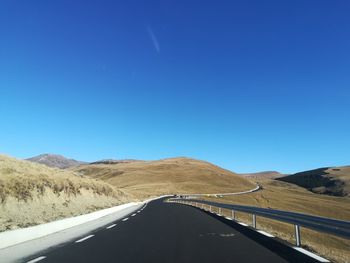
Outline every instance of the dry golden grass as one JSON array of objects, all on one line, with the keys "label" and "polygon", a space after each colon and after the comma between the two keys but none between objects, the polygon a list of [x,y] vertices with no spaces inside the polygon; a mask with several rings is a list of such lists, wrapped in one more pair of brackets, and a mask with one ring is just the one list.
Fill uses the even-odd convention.
[{"label": "dry golden grass", "polygon": [[342,167],[335,167],[327,169],[326,172],[329,173],[330,176],[339,180],[343,182],[344,183],[343,188],[344,193],[350,197],[350,166],[344,166]]},{"label": "dry golden grass", "polygon": [[[291,211],[350,221],[350,198],[346,197],[338,197],[316,194],[295,185],[283,182],[266,179],[260,180],[260,184],[263,186],[263,190],[253,193],[244,195],[219,198],[206,198],[217,202],[230,203]],[[314,251],[323,256],[336,262],[349,262],[350,256],[350,241],[330,235],[316,232],[305,228],[301,228],[302,240],[302,244],[309,249]],[[283,223],[261,217],[257,217],[257,227],[273,234],[292,243],[295,243],[293,228],[292,224]],[[244,213],[237,213],[239,221],[251,224],[252,221],[251,216]],[[226,211],[227,215],[231,215],[229,211]]]},{"label": "dry golden grass", "polygon": [[[27,161],[18,160],[6,156],[0,155],[0,210],[1,214],[0,225],[0,231],[13,228],[26,226],[49,221],[56,219],[85,213],[99,209],[126,202],[129,198],[123,191],[117,189],[105,182],[79,176],[70,171],[56,169]],[[25,215],[24,210],[29,214]]]},{"label": "dry golden grass", "polygon": [[241,177],[236,174],[207,162],[186,158],[172,158],[163,160],[146,162],[140,161],[127,163],[111,164],[105,164],[83,165],[73,169],[75,171],[91,177],[100,179],[118,187],[140,198],[165,194],[198,193],[213,193],[234,192],[248,190],[253,188],[257,185],[249,180]]}]

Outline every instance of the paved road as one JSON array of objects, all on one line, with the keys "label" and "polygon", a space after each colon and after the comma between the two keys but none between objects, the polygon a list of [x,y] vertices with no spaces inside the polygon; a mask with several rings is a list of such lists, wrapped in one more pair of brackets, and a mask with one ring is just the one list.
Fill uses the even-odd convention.
[{"label": "paved road", "polygon": [[322,217],[310,215],[294,212],[285,211],[274,209],[248,206],[229,204],[222,203],[205,200],[193,199],[185,199],[181,201],[183,201],[209,205],[216,207],[220,207],[226,209],[238,211],[242,211],[247,213],[274,219],[285,222],[293,224],[307,227],[313,229],[317,231],[324,232],[339,236],[345,238],[350,239],[350,221],[346,221],[329,218]]},{"label": "paved road", "polygon": [[180,196],[185,196],[189,198],[194,197],[217,197],[230,196],[246,194],[251,193],[258,191],[262,189],[260,185],[258,183],[257,186],[253,189],[252,189],[245,191],[239,192],[225,193],[221,193],[203,194],[177,194]]},{"label": "paved road", "polygon": [[317,262],[312,259],[272,239],[257,233],[238,224],[195,208],[179,204],[164,203],[161,199],[148,204],[146,208],[133,216],[129,215],[125,221],[119,220],[110,225],[91,233],[81,238],[80,242],[69,242],[59,247],[55,247],[26,259],[30,260],[40,257],[45,257],[40,262],[133,262],[192,262],[260,262]]}]

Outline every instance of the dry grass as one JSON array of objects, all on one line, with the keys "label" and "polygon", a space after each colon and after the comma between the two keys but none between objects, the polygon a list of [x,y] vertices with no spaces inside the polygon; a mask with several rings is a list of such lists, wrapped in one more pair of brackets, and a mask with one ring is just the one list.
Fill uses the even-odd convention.
[{"label": "dry grass", "polygon": [[20,161],[0,154],[0,211],[2,215],[0,221],[0,231],[46,222],[56,219],[85,213],[126,202],[130,198],[122,191],[117,189],[105,182],[79,176],[70,171],[56,169],[27,161]]},{"label": "dry grass", "polygon": [[[350,221],[350,198],[346,197],[337,197],[315,194],[295,185],[278,181],[270,180],[266,179],[259,182],[263,186],[263,190],[253,193],[245,195],[225,197],[220,199],[216,198],[208,198],[211,200],[218,202],[240,204],[298,212]],[[349,262],[350,254],[349,248],[350,246],[350,241],[330,235],[316,232],[305,228],[301,228],[302,240],[303,245],[309,249],[314,251],[323,256],[336,262]],[[257,224],[258,228],[262,229],[292,243],[295,243],[293,228],[291,224],[282,223],[277,221],[260,217],[257,217]],[[237,213],[239,220],[249,224],[252,222],[250,216],[244,213]],[[225,212],[229,215],[229,211]]]},{"label": "dry grass", "polygon": [[305,188],[315,193],[331,195],[336,196],[346,196],[350,197],[350,165],[341,167],[321,168],[302,172],[280,178],[278,180],[286,182],[292,183]]},{"label": "dry grass", "polygon": [[211,193],[234,192],[248,190],[253,188],[257,185],[249,180],[241,177],[236,174],[207,162],[186,158],[174,158],[147,162],[140,161],[128,163],[83,165],[73,169],[75,171],[91,177],[100,179],[127,191],[133,194],[139,198],[146,198],[146,197],[166,194],[183,193]]}]

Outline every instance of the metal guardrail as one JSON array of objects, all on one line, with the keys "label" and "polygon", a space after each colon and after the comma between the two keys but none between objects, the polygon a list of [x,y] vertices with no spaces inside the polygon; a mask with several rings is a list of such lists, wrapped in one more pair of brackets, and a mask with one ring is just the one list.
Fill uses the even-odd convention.
[{"label": "metal guardrail", "polygon": [[261,190],[262,188],[258,182],[257,185],[254,189],[252,189],[245,191],[229,193],[220,193],[208,194],[210,193],[204,194],[200,194],[196,193],[190,194],[179,194],[176,196],[185,196],[188,198],[206,197],[219,197],[230,196],[246,194],[255,192]]},{"label": "metal guardrail", "polygon": [[194,199],[190,199],[172,198],[171,201],[176,202],[193,205],[199,207],[202,205],[201,209],[205,209],[205,205],[209,206],[209,211],[212,211],[212,207],[217,207],[219,210],[219,214],[221,214],[221,209],[226,209],[231,210],[233,220],[236,220],[235,211],[244,212],[252,215],[252,226],[256,229],[256,217],[259,216],[267,218],[292,224],[295,226],[295,237],[297,246],[301,246],[301,242],[300,227],[310,228],[310,229],[331,234],[343,238],[350,239],[350,221],[345,221],[327,218],[292,212],[272,209],[238,205],[221,203],[204,200]]}]

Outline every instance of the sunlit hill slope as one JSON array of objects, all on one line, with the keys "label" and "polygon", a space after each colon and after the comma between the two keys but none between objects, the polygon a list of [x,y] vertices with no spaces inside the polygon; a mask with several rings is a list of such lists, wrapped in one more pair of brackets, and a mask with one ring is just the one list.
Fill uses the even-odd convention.
[{"label": "sunlit hill slope", "polygon": [[92,211],[126,202],[129,200],[127,194],[104,182],[79,176],[71,171],[51,168],[40,164],[19,160],[2,155],[0,156],[0,231],[21,227],[38,224],[61,218],[87,213]]},{"label": "sunlit hill slope", "polygon": [[234,192],[248,190],[254,188],[256,185],[248,179],[241,177],[234,173],[207,162],[186,158],[172,158],[156,161],[135,161],[123,163],[109,164],[97,164],[81,165],[73,170],[84,175],[103,180],[109,183],[134,194],[139,197],[153,196],[157,195],[166,194],[197,193],[213,193]]}]

